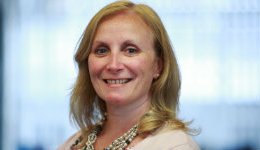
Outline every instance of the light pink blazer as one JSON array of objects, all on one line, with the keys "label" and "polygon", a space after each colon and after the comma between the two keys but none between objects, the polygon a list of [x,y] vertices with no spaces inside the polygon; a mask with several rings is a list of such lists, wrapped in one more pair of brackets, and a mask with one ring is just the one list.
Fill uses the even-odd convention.
[{"label": "light pink blazer", "polygon": [[[135,145],[134,147],[130,148],[130,150],[200,150],[200,149],[196,142],[187,134],[183,131],[179,130],[170,130],[166,127],[163,127],[163,128],[159,130],[153,134],[149,136],[142,141]],[[62,145],[57,149],[59,150],[70,150],[70,147],[80,135],[80,133],[77,133],[72,136]]]}]

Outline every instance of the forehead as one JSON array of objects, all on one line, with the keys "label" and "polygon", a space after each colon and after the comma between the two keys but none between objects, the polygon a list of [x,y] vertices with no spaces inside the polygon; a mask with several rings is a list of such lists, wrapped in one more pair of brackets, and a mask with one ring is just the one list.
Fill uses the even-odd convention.
[{"label": "forehead", "polygon": [[146,24],[141,16],[135,12],[130,10],[123,10],[125,11],[121,11],[113,13],[102,18],[99,24],[99,25],[105,22],[119,18],[126,18],[126,17],[130,20],[134,22],[144,23],[142,24],[146,25]]},{"label": "forehead", "polygon": [[97,28],[97,30],[94,39],[95,39],[100,36],[105,36],[105,34],[109,32],[111,34],[113,34],[113,37],[118,33],[123,35],[124,34],[128,33],[128,36],[144,36],[148,38],[154,39],[153,33],[151,29],[139,15],[134,12],[128,11],[124,11],[112,15],[106,16],[106,17],[102,19]]}]

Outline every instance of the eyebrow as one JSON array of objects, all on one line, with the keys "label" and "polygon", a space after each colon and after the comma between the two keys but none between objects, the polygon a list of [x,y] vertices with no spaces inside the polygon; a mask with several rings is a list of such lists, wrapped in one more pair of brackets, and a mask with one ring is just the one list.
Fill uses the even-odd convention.
[{"label": "eyebrow", "polygon": [[[140,47],[136,44],[137,43],[131,40],[127,40],[123,42],[120,47],[121,49],[125,47],[130,45],[138,48]],[[96,41],[94,42],[93,43],[91,47],[91,49],[96,48],[98,46],[105,46],[110,47],[108,46],[109,44],[103,41]]]},{"label": "eyebrow", "polygon": [[107,46],[109,45],[105,42],[101,41],[96,41],[92,43],[91,48],[92,49],[93,49],[99,46]]},{"label": "eyebrow", "polygon": [[136,42],[135,42],[131,40],[127,40],[125,41],[124,41],[121,47],[122,48],[123,48],[130,45],[135,47],[139,49],[139,46],[137,46]]}]

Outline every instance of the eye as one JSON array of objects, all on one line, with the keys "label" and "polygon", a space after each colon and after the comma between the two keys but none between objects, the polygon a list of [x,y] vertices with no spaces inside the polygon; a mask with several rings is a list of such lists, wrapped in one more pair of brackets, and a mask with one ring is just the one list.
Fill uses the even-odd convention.
[{"label": "eye", "polygon": [[102,56],[106,55],[109,51],[107,47],[101,46],[103,47],[100,47],[96,48],[95,53],[96,55],[101,56]]},{"label": "eye", "polygon": [[129,46],[125,48],[125,50],[126,54],[131,56],[137,54],[138,53],[138,49],[132,46]]}]

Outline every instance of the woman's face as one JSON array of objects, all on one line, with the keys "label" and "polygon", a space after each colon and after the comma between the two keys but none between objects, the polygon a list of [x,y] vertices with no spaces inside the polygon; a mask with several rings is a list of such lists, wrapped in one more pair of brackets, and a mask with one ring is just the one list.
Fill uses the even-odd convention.
[{"label": "woman's face", "polygon": [[104,20],[99,26],[96,33],[88,60],[88,64],[91,81],[98,96],[106,102],[106,104],[119,105],[124,105],[134,103],[141,103],[150,99],[149,91],[153,80],[158,74],[160,70],[159,61],[155,54],[152,31],[150,29],[139,16],[133,13],[121,13]]}]

